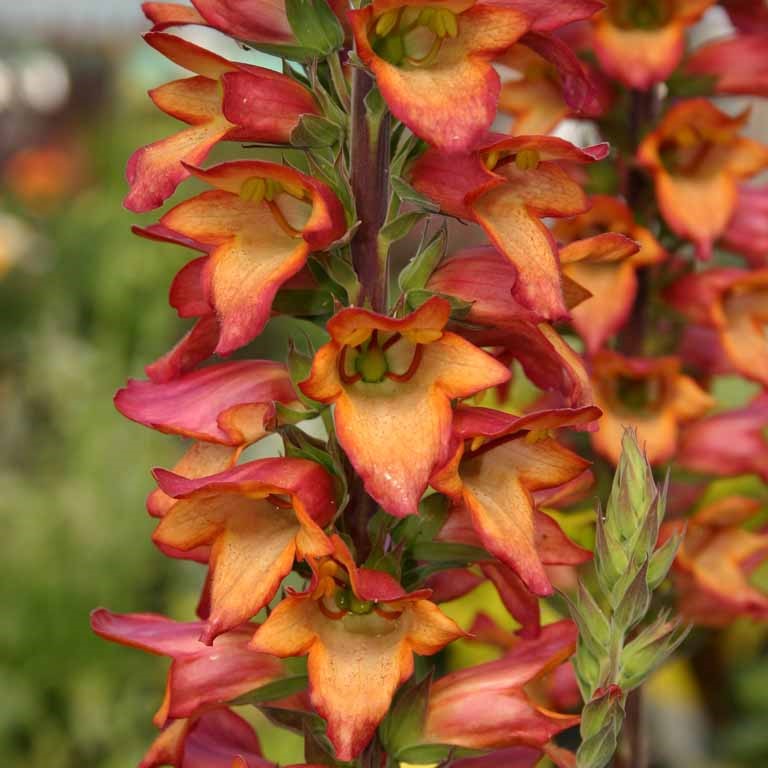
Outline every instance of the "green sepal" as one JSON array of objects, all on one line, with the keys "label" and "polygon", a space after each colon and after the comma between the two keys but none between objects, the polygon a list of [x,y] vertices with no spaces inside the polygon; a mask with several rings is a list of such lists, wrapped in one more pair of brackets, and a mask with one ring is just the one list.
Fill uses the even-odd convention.
[{"label": "green sepal", "polygon": [[424,212],[435,213],[439,212],[440,208],[438,204],[420,193],[399,176],[393,176],[390,180],[391,188],[402,202],[411,204]]},{"label": "green sepal", "polygon": [[401,271],[398,278],[398,282],[401,292],[406,294],[424,289],[430,277],[445,255],[447,244],[447,229],[444,224],[427,243],[421,247],[413,258]]},{"label": "green sepal", "polygon": [[409,291],[406,297],[407,304],[413,310],[415,310],[431,298],[437,296],[446,300],[451,305],[451,318],[459,320],[465,318],[471,309],[473,302],[467,302],[451,295],[425,290],[417,290]]},{"label": "green sepal", "polygon": [[330,284],[333,290],[345,304],[352,305],[357,304],[361,289],[357,274],[351,264],[337,251],[316,254],[309,262],[311,270],[321,283]]},{"label": "green sepal", "polygon": [[286,14],[291,28],[301,47],[313,51],[316,56],[326,56],[340,48],[344,41],[344,32],[338,19],[325,0],[285,0]]},{"label": "green sepal", "polygon": [[445,766],[448,760],[474,756],[483,754],[482,751],[463,748],[448,744],[422,744],[403,751],[398,757],[401,763],[424,766],[438,763]]},{"label": "green sepal", "polygon": [[635,577],[623,595],[615,610],[614,617],[615,624],[620,631],[626,632],[642,620],[648,611],[651,601],[651,591],[648,586],[647,572],[649,567],[647,559],[637,572]]},{"label": "green sepal", "polygon": [[324,117],[309,114],[301,115],[299,122],[291,133],[290,138],[291,145],[298,148],[307,148],[312,149],[333,147],[339,144],[342,138],[342,132],[338,124]]},{"label": "green sepal", "polygon": [[275,402],[275,407],[279,422],[284,425],[295,425],[308,420],[314,419],[320,415],[320,411],[312,409],[297,409],[291,408],[279,402]]},{"label": "green sepal", "polygon": [[310,48],[294,45],[275,44],[256,42],[249,42],[248,47],[284,60],[289,60],[299,62],[305,62],[318,56],[318,52]]},{"label": "green sepal", "polygon": [[670,622],[666,621],[666,617],[660,617],[657,621],[647,627],[623,649],[621,656],[621,666],[619,684],[624,691],[630,691],[638,686],[673,653],[686,638],[690,630],[690,626],[683,626],[680,618]]},{"label": "green sepal", "polygon": [[419,514],[408,516],[398,521],[392,531],[392,538],[395,543],[403,543],[408,546],[418,542],[429,542],[433,541],[444,524],[448,515],[449,501],[443,494],[433,493],[421,500],[419,506]]},{"label": "green sepal", "polygon": [[596,659],[604,656],[609,646],[611,637],[611,626],[607,619],[590,592],[579,579],[577,600],[575,604],[565,593],[561,593],[569,608],[572,617],[579,629],[579,639]]},{"label": "green sepal", "polygon": [[298,675],[284,678],[269,683],[239,697],[231,702],[233,705],[261,704],[265,702],[273,701],[296,694],[306,689],[308,684],[308,679],[307,675]]},{"label": "green sepal", "polygon": [[338,468],[334,460],[328,452],[323,442],[310,436],[296,426],[287,425],[280,428],[283,439],[286,457],[295,458],[304,458],[319,464],[325,468],[332,475],[338,475]]},{"label": "green sepal", "polygon": [[618,739],[618,731],[611,721],[605,725],[602,729],[581,743],[577,753],[577,768],[603,768],[608,765],[617,749]]},{"label": "green sepal", "polygon": [[257,707],[272,723],[278,726],[289,730],[300,735],[304,735],[306,726],[316,731],[323,732],[325,727],[325,723],[321,717],[315,713],[302,710],[297,710],[280,707],[261,705]]},{"label": "green sepal", "polygon": [[335,759],[333,747],[323,730],[318,728],[311,722],[305,720],[303,729],[304,743],[304,759],[308,764],[330,766],[333,768],[342,764]]},{"label": "green sepal", "polygon": [[655,590],[664,580],[669,572],[676,555],[685,535],[685,531],[681,531],[672,536],[659,548],[654,552],[651,558],[648,569],[648,585],[651,590]]},{"label": "green sepal", "polygon": [[431,672],[419,680],[411,679],[399,690],[387,715],[379,727],[379,736],[385,749],[392,757],[401,761],[405,761],[402,755],[412,749],[421,746],[432,678]]}]

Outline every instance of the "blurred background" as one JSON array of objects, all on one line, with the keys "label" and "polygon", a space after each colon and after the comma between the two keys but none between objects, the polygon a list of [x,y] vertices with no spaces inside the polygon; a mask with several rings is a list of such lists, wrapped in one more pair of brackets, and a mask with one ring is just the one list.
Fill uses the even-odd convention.
[{"label": "blurred background", "polygon": [[[146,26],[137,0],[1,0],[0,5],[0,489],[2,611],[0,621],[0,765],[16,768],[113,768],[135,765],[154,736],[151,717],[161,698],[166,661],[103,642],[88,631],[88,612],[100,604],[117,611],[159,611],[180,619],[192,616],[202,573],[194,564],[164,559],[148,540],[153,526],[143,507],[150,484],[149,467],[173,464],[180,451],[174,441],[126,421],[111,407],[114,391],[177,340],[182,329],[166,302],[169,281],[188,256],[181,250],[134,238],[129,226],[154,221],[122,210],[124,162],[135,148],[174,131],[174,122],[152,107],[145,90],[177,76],[175,68],[142,43],[139,34]],[[708,636],[698,639],[704,658],[718,658],[718,666],[704,671],[714,682],[707,692],[694,682],[690,662],[677,663],[661,673],[651,688],[653,733],[659,765],[695,768],[699,765],[750,766],[768,765],[768,661],[757,652],[765,637],[753,628],[735,627],[726,639],[725,653],[706,655]],[[260,724],[269,758],[288,761],[299,758],[297,739],[273,733]],[[469,622],[476,606],[487,609],[495,598],[485,590],[452,607],[453,614]],[[207,40],[229,55],[239,51],[231,40]],[[212,157],[235,157],[240,150],[233,143]],[[468,651],[458,664],[481,658]]]}]

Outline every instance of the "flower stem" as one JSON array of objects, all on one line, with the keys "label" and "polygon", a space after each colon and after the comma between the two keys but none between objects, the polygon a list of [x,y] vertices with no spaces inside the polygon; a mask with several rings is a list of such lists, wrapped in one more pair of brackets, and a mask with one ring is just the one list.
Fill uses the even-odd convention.
[{"label": "flower stem", "polygon": [[357,217],[361,223],[351,244],[353,264],[361,282],[361,302],[369,301],[373,311],[384,312],[387,306],[387,255],[380,253],[378,245],[378,234],[385,221],[389,196],[389,150],[390,116],[385,109],[380,112],[371,109],[375,81],[364,69],[356,68],[353,75],[351,125],[351,184],[357,207]]}]

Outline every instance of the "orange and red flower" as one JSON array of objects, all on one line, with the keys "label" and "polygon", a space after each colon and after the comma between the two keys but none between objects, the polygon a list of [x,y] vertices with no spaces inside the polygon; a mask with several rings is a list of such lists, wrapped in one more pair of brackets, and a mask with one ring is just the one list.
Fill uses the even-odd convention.
[{"label": "orange and red flower", "polygon": [[717,40],[698,48],[686,62],[685,69],[689,75],[713,78],[713,91],[718,94],[752,95],[768,97],[768,33],[741,35],[723,40]]},{"label": "orange and red flower", "polygon": [[293,568],[295,558],[317,557],[330,553],[332,544],[321,528],[330,522],[336,509],[332,479],[320,465],[304,459],[290,458],[269,458],[246,463],[209,477],[187,479],[163,470],[155,470],[155,476],[162,491],[177,500],[160,521],[152,538],[158,546],[172,555],[177,551],[190,552],[202,547],[210,547],[208,585],[210,610],[200,638],[208,645],[220,634],[252,618],[273,598],[283,579]]},{"label": "orange and red flower", "polygon": [[168,673],[164,699],[154,718],[155,725],[163,728],[171,719],[192,718],[283,676],[282,664],[272,656],[255,652],[247,646],[257,625],[238,626],[218,638],[213,645],[214,651],[197,639],[204,628],[203,622],[178,622],[157,614],[118,614],[102,609],[97,609],[91,613],[91,627],[95,633],[109,640],[156,654],[171,657],[173,661]]},{"label": "orange and red flower", "polygon": [[[285,365],[271,361],[249,360],[213,365],[166,382],[130,380],[115,396],[115,406],[126,417],[163,432],[193,439],[193,443],[174,468],[174,472],[185,477],[201,477],[214,474],[234,465],[245,448],[265,436],[276,421],[275,403],[295,403],[297,398]],[[153,516],[162,517],[174,501],[158,489],[148,497],[148,510]]]},{"label": "orange and red flower", "polygon": [[605,350],[592,359],[592,373],[596,402],[603,412],[598,431],[591,434],[592,443],[595,450],[613,463],[618,463],[625,426],[636,428],[640,445],[644,445],[648,461],[656,465],[671,459],[676,450],[681,423],[703,416],[714,404],[713,399],[692,379],[681,372],[680,359],[671,356],[655,358],[627,357]]},{"label": "orange and red flower", "polygon": [[691,274],[679,280],[667,291],[666,298],[692,322],[714,329],[723,353],[735,370],[745,377],[768,386],[768,343],[764,330],[768,324],[768,269],[750,271],[732,268],[717,268],[701,273]]},{"label": "orange and red flower", "polygon": [[302,114],[319,112],[312,94],[295,80],[271,70],[231,61],[182,39],[163,32],[151,32],[144,37],[147,42],[175,63],[193,72],[196,76],[167,83],[151,91],[149,96],[163,112],[187,123],[190,127],[175,135],[138,149],[129,160],[126,173],[131,189],[124,202],[129,211],[144,212],[160,206],[191,173],[184,163],[196,165],[202,162],[216,143],[223,140],[287,143]]},{"label": "orange and red flower", "polygon": [[262,758],[259,738],[249,723],[225,706],[206,711],[196,718],[174,720],[157,737],[137,768],[159,768],[166,765],[175,768],[275,768],[274,764]]},{"label": "orange and red flower", "polygon": [[668,111],[657,128],[644,139],[638,151],[638,161],[653,174],[658,202],[664,219],[677,235],[693,240],[700,258],[710,257],[713,242],[722,235],[736,209],[739,180],[751,177],[768,166],[768,147],[758,142],[738,135],[748,119],[748,111],[734,117],[722,112],[704,98],[680,102]]},{"label": "orange and red flower", "polygon": [[740,185],[738,192],[738,199],[736,208],[723,236],[723,246],[743,256],[752,267],[768,267],[768,185],[758,186]]},{"label": "orange and red flower", "polygon": [[685,48],[685,32],[716,0],[607,0],[606,9],[593,17],[593,47],[602,67],[610,76],[616,78],[629,87],[644,90],[659,82],[666,80],[681,61]]},{"label": "orange and red flower", "polygon": [[679,466],[693,471],[722,476],[730,476],[755,473],[768,483],[768,395],[762,393],[743,408],[723,412],[694,422],[683,429],[677,459]]},{"label": "orange and red flower", "polygon": [[[504,564],[514,571],[529,591],[540,596],[551,595],[552,589],[537,548],[537,527],[546,539],[548,530],[555,528],[554,539],[561,533],[555,521],[536,511],[533,492],[562,486],[583,473],[589,463],[542,433],[560,427],[589,424],[599,418],[601,412],[595,407],[536,412],[522,417],[484,408],[459,408],[454,419],[454,442],[452,455],[429,481],[435,488],[451,498],[455,506],[464,508],[469,514],[472,526],[484,547]],[[442,536],[452,536],[449,529]]]},{"label": "orange and red flower", "polygon": [[742,527],[760,511],[762,504],[757,500],[745,497],[731,496],[704,506],[689,519],[669,522],[662,527],[662,539],[685,530],[685,535],[674,565],[675,582],[679,595],[679,609],[686,621],[707,626],[724,626],[742,616],[764,621],[768,617],[768,595],[749,584],[750,572],[768,557],[768,533],[762,530],[752,531]]},{"label": "orange and red flower", "polygon": [[[273,300],[280,287],[303,268],[311,252],[325,249],[345,233],[346,223],[343,207],[332,191],[320,181],[281,165],[262,161],[236,161],[218,165],[206,170],[188,166],[186,170],[215,188],[176,205],[162,217],[158,227],[144,230],[144,234],[205,250],[209,255],[190,262],[179,274],[171,290],[171,300],[183,317],[201,316],[196,328],[204,327],[201,346],[184,341],[182,360],[198,362],[212,353],[227,355],[250,341],[260,333],[269,318]],[[165,360],[165,365],[154,364],[163,371],[177,367]],[[177,349],[172,354],[174,361],[179,354]]]},{"label": "orange and red flower", "polygon": [[443,299],[434,296],[410,315],[398,320],[355,307],[342,310],[327,323],[331,341],[316,352],[309,378],[299,385],[306,396],[320,402],[335,404],[334,415],[337,437],[368,492],[389,513],[398,516],[414,514],[431,475],[448,457],[453,412],[451,400],[469,396],[507,381],[510,375],[508,368],[456,334],[444,330],[449,318],[450,304]]},{"label": "orange and red flower", "polygon": [[541,704],[526,690],[565,661],[575,651],[577,631],[572,621],[563,620],[543,628],[541,636],[535,639],[521,639],[502,659],[461,670],[442,677],[431,686],[423,735],[428,742],[454,745],[476,749],[488,749],[518,746],[542,748],[558,733],[579,723],[579,716],[554,712]]},{"label": "orange and red flower", "polygon": [[607,144],[581,149],[559,138],[545,136],[504,138],[491,134],[473,154],[455,155],[429,150],[416,162],[412,172],[414,185],[419,191],[435,200],[446,214],[475,221],[482,226],[494,246],[512,262],[519,276],[516,294],[526,307],[543,319],[560,319],[567,316],[567,307],[563,295],[556,242],[541,218],[570,216],[582,213],[588,208],[587,196],[562,166],[562,161],[588,163],[606,157]]},{"label": "orange and red flower", "polygon": [[430,590],[408,593],[388,574],[357,567],[349,551],[339,537],[335,536],[333,557],[310,561],[314,575],[307,591],[286,596],[256,633],[250,645],[253,649],[280,657],[307,655],[311,703],[328,722],[328,736],[335,749],[337,758],[343,761],[354,759],[370,740],[389,707],[396,688],[413,674],[413,654],[431,655],[465,633],[427,599]]},{"label": "orange and red flower", "polygon": [[565,245],[560,251],[563,274],[591,293],[590,297],[571,309],[572,323],[584,341],[588,352],[593,354],[624,325],[632,309],[637,293],[637,268],[658,263],[666,257],[666,253],[649,230],[636,224],[632,213],[624,201],[607,196],[599,195],[591,198],[591,209],[577,217],[557,221],[553,227],[554,236]]}]

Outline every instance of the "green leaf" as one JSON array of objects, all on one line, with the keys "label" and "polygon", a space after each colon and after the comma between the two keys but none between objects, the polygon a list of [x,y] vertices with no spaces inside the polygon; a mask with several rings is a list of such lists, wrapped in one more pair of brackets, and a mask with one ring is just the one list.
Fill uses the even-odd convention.
[{"label": "green leaf", "polygon": [[314,51],[318,56],[326,56],[341,47],[344,41],[344,33],[338,19],[325,0],[286,0],[285,4],[286,12],[290,26],[301,47]]},{"label": "green leaf", "polygon": [[398,279],[399,287],[404,294],[424,289],[430,277],[444,256],[447,245],[447,229],[444,223],[427,244],[420,248],[416,255],[401,271]]},{"label": "green leaf", "polygon": [[487,561],[491,559],[487,551],[481,548],[467,545],[445,542],[418,542],[413,545],[410,551],[411,556],[415,559],[430,562],[439,562],[444,561],[459,562],[468,564]]},{"label": "green leaf", "polygon": [[307,675],[299,675],[280,679],[260,687],[235,699],[232,703],[236,705],[257,704],[280,699],[300,692],[306,689],[308,684],[308,679]]},{"label": "green leaf", "polygon": [[296,316],[318,316],[332,314],[334,309],[333,298],[329,292],[306,289],[287,289],[278,292],[272,304],[273,310],[281,314]]},{"label": "green leaf", "polygon": [[439,212],[440,208],[438,204],[420,193],[416,190],[402,178],[397,176],[393,176],[390,181],[391,187],[402,203],[408,202],[423,211],[433,213]]},{"label": "green leaf", "polygon": [[677,648],[686,638],[690,630],[690,626],[682,626],[681,621],[677,619],[670,622],[659,620],[642,632],[623,649],[621,656],[621,667],[619,685],[626,691],[630,691],[643,683],[651,673],[661,665]]}]

